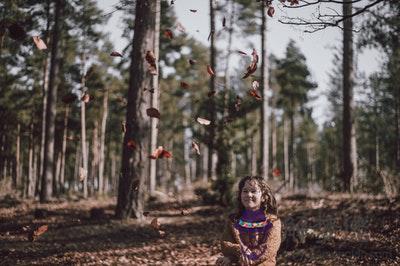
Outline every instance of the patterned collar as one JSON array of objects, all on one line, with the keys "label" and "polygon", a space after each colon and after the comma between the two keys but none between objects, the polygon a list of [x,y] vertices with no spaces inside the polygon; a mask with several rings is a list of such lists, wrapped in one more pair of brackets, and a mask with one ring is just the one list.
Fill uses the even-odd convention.
[{"label": "patterned collar", "polygon": [[246,222],[241,219],[240,219],[238,223],[241,226],[245,228],[260,228],[264,227],[268,224],[268,220],[266,220],[259,222]]}]

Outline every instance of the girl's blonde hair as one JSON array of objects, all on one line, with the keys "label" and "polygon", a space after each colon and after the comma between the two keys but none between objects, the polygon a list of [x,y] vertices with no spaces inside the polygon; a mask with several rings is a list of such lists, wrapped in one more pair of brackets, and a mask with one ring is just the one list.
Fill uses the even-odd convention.
[{"label": "girl's blonde hair", "polygon": [[237,201],[238,199],[239,213],[238,212],[239,218],[245,209],[241,201],[241,194],[244,186],[247,181],[250,181],[255,180],[258,184],[261,190],[262,194],[262,198],[263,202],[261,207],[268,213],[270,214],[277,215],[277,207],[276,200],[269,185],[267,183],[261,176],[245,176],[240,180]]}]

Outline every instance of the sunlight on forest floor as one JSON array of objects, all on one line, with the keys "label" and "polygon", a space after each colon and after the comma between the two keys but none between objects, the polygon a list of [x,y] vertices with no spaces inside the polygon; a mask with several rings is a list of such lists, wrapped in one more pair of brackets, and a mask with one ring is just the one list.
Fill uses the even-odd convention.
[{"label": "sunlight on forest floor", "polygon": [[[218,206],[205,205],[197,198],[170,201],[165,203],[153,202],[146,209],[146,216],[144,221],[131,220],[123,222],[113,219],[115,199],[68,202],[64,201],[42,204],[30,201],[19,201],[8,196],[0,200],[0,256],[2,265],[46,265],[50,264],[125,265],[212,265],[220,255],[218,241],[220,233],[223,227],[224,209]],[[279,212],[283,222],[282,243],[277,259],[278,265],[353,265],[358,264],[391,265],[400,263],[400,200],[390,202],[382,197],[360,195],[330,194],[322,197],[311,198],[303,195],[295,195],[281,198]],[[48,226],[48,230],[31,242],[28,238],[29,232],[44,224]],[[156,230],[150,223],[156,216],[161,227]]]}]

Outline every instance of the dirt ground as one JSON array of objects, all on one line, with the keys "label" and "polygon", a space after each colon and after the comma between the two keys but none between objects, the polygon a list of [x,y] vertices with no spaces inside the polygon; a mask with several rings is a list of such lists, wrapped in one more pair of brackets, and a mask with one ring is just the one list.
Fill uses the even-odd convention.
[{"label": "dirt ground", "polygon": [[[20,201],[8,196],[0,199],[0,265],[52,265],[56,264],[69,265],[213,265],[220,255],[218,242],[227,210],[219,206],[206,205],[196,198],[179,202],[175,200],[164,203],[153,203],[146,208],[146,217],[144,221],[131,220],[122,222],[113,218],[115,200],[79,200],[73,202],[61,201],[45,204],[29,201]],[[279,214],[283,222],[282,243],[277,260],[278,265],[400,265],[400,202],[388,200],[379,196],[331,194],[312,198],[300,195],[282,198],[279,203]],[[30,242],[29,235],[41,225],[48,225],[48,230]],[[157,216],[161,227],[156,230],[150,223]]]}]

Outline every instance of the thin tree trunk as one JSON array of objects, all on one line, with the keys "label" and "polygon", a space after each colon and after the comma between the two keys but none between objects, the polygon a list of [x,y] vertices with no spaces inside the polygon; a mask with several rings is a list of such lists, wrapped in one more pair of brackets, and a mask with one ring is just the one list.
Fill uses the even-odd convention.
[{"label": "thin tree trunk", "polygon": [[58,45],[61,28],[60,23],[63,3],[59,0],[56,0],[55,13],[55,21],[53,29],[53,35],[51,49],[51,56],[49,78],[49,83],[47,99],[46,116],[45,144],[44,151],[44,161],[42,181],[41,186],[40,201],[44,202],[48,201],[52,194],[51,187],[52,177],[54,174],[54,149],[55,127],[56,110],[57,90],[57,80],[56,82],[58,71]]},{"label": "thin tree trunk", "polygon": [[[355,178],[356,170],[356,158],[355,133],[353,111],[354,106],[353,95],[353,81],[354,77],[353,64],[353,27],[352,18],[351,17],[344,19],[343,26],[343,174],[343,183],[345,191],[350,191],[353,189],[351,180]],[[350,0],[345,0],[343,6],[343,16],[349,16],[352,12],[352,5]]]},{"label": "thin tree trunk", "polygon": [[65,175],[66,155],[67,139],[68,129],[69,109],[70,109],[68,105],[66,105],[65,108],[64,122],[63,126],[64,126],[62,143],[61,158],[60,174],[59,181],[59,188],[61,193],[64,193],[65,189]]},{"label": "thin tree trunk", "polygon": [[254,136],[252,136],[251,141],[251,175],[253,176],[257,175],[257,144],[256,137]]},{"label": "thin tree trunk", "polygon": [[208,182],[208,158],[209,154],[208,151],[208,147],[204,146],[203,145],[202,154],[202,170],[203,182]]},{"label": "thin tree trunk", "polygon": [[107,123],[108,109],[109,88],[106,88],[103,99],[103,111],[101,123],[100,142],[99,164],[99,172],[98,181],[99,187],[98,192],[100,195],[105,193],[104,184],[104,177],[105,145],[106,123]]},{"label": "thin tree trunk", "polygon": [[33,188],[32,184],[35,182],[33,182],[34,174],[33,176],[34,167],[33,163],[34,159],[34,142],[33,133],[34,125],[32,119],[29,128],[29,142],[28,161],[28,178],[27,176],[24,192],[24,197],[25,197],[29,198],[33,196]]},{"label": "thin tree trunk", "polygon": [[288,188],[289,186],[290,175],[289,170],[289,126],[286,115],[284,115],[283,118],[283,134],[284,154],[284,169],[285,183],[288,184]]},{"label": "thin tree trunk", "polygon": [[17,128],[16,147],[16,153],[15,157],[16,163],[16,170],[15,179],[13,179],[13,188],[17,190],[20,182],[21,173],[20,175],[21,168],[20,166],[21,164],[20,159],[20,136],[21,134],[20,123],[18,123]]},{"label": "thin tree trunk", "polygon": [[74,173],[72,178],[69,179],[72,180],[72,184],[70,185],[70,189],[72,186],[74,193],[76,190],[76,185],[77,183],[79,188],[79,183],[76,182],[76,180],[79,180],[78,174],[79,176],[79,170],[81,163],[81,145],[76,145],[75,161],[74,168]]},{"label": "thin tree trunk", "polygon": [[267,25],[266,8],[263,1],[261,2],[262,8],[262,13],[261,36],[261,56],[262,60],[261,65],[261,78],[262,102],[260,127],[261,147],[261,174],[264,179],[268,180],[269,176],[269,125],[268,112],[269,106],[268,100],[269,78],[269,66],[267,50]]},{"label": "thin tree trunk", "polygon": [[[81,140],[82,162],[82,168],[84,177],[83,180],[83,197],[86,198],[88,197],[88,151],[86,145],[86,103],[83,101],[81,101]],[[81,98],[83,97],[86,92],[85,89],[86,77],[85,79],[86,73],[86,57],[85,52],[84,50],[81,56],[81,66],[82,70],[81,79]]]},{"label": "thin tree trunk", "polygon": [[[155,58],[159,59],[159,46],[160,24],[160,0],[153,0],[156,1],[155,19],[154,42],[154,52]],[[151,94],[151,104],[153,108],[159,109],[159,100],[160,96],[159,83],[158,75],[152,75],[152,88],[154,89],[154,93]],[[152,117],[151,121],[151,125],[150,152],[153,152],[157,147],[158,125],[158,119]],[[154,193],[156,186],[156,169],[157,165],[156,160],[150,160],[150,171],[149,175],[150,179],[149,181],[150,189],[150,196]]]},{"label": "thin tree trunk", "polygon": [[[277,128],[275,114],[273,111],[271,114],[271,122],[272,140],[271,142],[272,146],[272,169],[277,169]],[[273,109],[275,106],[276,105],[273,105]],[[274,99],[273,102],[275,101]],[[275,96],[274,97],[275,99]]]},{"label": "thin tree trunk", "polygon": [[294,115],[292,113],[290,116],[290,136],[289,155],[289,185],[292,192],[294,191],[295,185],[295,158],[295,144],[294,140],[295,136]]},{"label": "thin tree trunk", "polygon": [[[116,210],[116,217],[122,219],[128,219],[132,213],[135,218],[143,219],[144,199],[144,186],[145,178],[148,173],[148,150],[150,139],[148,135],[150,128],[150,123],[145,110],[150,106],[150,100],[148,94],[144,94],[143,88],[150,88],[150,78],[148,77],[147,64],[145,56],[148,51],[153,51],[154,47],[154,27],[155,19],[156,1],[137,0],[136,5],[136,10],[132,54],[131,52],[131,58],[130,75],[128,93],[128,100],[126,118],[126,130],[123,143],[123,148],[121,171],[119,182],[118,194]],[[127,143],[133,141],[135,144],[135,149]]]},{"label": "thin tree trunk", "polygon": [[[208,128],[208,164],[207,175],[209,180],[214,178],[214,174],[213,170],[214,168],[213,159],[215,138],[216,114],[214,97],[212,95],[209,99],[209,105],[208,112],[210,116],[209,119],[211,122]],[[209,0],[210,18],[210,65],[213,70],[216,71],[216,65],[215,58],[216,60],[215,37],[215,5],[214,0]],[[215,75],[212,75],[210,79],[210,92],[214,94],[216,87],[216,82]]]}]

